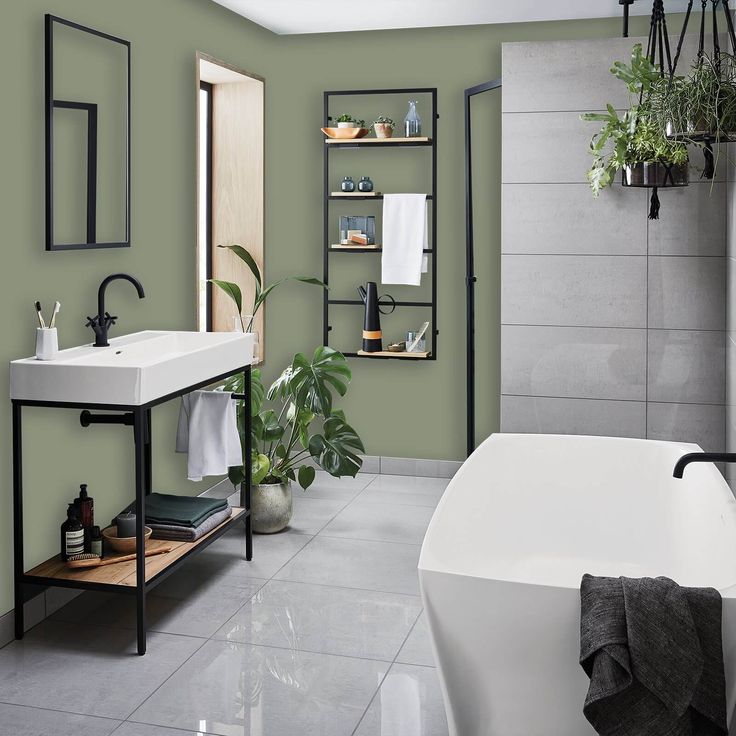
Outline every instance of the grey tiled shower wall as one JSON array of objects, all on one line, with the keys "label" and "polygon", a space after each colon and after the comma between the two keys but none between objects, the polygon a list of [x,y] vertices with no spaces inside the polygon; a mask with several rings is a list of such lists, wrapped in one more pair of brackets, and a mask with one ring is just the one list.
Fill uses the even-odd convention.
[{"label": "grey tiled shower wall", "polygon": [[[618,182],[595,200],[585,179],[590,160],[587,144],[597,124],[580,122],[580,112],[602,109],[608,101],[621,110],[627,103],[625,87],[608,73],[613,60],[627,60],[637,38],[566,42],[503,44],[503,170],[501,431],[571,433],[654,438],[695,442],[712,451],[723,450],[726,439],[726,260],[727,200],[726,165],[720,165],[714,185],[700,180],[698,170],[692,171],[690,187],[660,192],[661,220],[648,221],[649,190],[625,189]],[[689,38],[682,59],[692,58],[696,45]],[[702,156],[695,151],[693,165],[702,167]],[[736,267],[736,251],[728,262]],[[731,191],[727,201],[736,208]]]}]

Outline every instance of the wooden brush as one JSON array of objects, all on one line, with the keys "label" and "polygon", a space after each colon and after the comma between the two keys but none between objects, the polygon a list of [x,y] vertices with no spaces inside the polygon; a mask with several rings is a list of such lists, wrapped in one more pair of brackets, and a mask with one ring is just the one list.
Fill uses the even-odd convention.
[{"label": "wooden brush", "polygon": [[[103,559],[96,555],[89,553],[84,553],[72,556],[66,561],[66,566],[71,569],[80,569],[98,567],[136,559],[136,553],[129,554],[121,556]],[[174,548],[170,546],[165,546],[157,548],[146,550],[144,555],[147,557],[170,552]]]}]

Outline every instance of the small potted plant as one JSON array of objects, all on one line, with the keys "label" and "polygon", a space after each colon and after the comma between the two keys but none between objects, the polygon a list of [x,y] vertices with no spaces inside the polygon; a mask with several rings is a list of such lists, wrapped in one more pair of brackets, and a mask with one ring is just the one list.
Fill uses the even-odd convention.
[{"label": "small potted plant", "polygon": [[389,117],[381,115],[373,122],[373,127],[377,138],[391,138],[392,136],[395,125],[393,120]]},{"label": "small potted plant", "polygon": [[[631,100],[629,108],[620,115],[609,103],[604,113],[588,113],[581,116],[582,120],[604,123],[603,128],[592,137],[589,147],[594,161],[587,175],[593,192],[596,198],[602,189],[612,184],[618,171],[623,169],[624,175],[623,182],[624,186],[649,187],[685,186],[688,182],[688,150],[682,142],[668,139],[663,129],[653,114],[650,93],[655,86],[661,84],[659,69],[642,52],[641,44],[637,44],[632,51],[630,66],[617,61],[611,70],[612,74],[627,85]],[[650,217],[656,218],[658,207],[653,207]]]},{"label": "small potted plant", "polygon": [[358,121],[353,118],[351,114],[341,114],[337,119],[337,128],[349,128],[362,127],[358,125]]}]

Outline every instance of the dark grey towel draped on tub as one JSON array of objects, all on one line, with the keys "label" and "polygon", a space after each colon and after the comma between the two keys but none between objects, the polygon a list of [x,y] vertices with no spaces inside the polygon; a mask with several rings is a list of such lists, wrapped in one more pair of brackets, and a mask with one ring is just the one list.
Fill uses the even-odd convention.
[{"label": "dark grey towel draped on tub", "polygon": [[712,588],[685,588],[664,577],[639,579],[596,577],[586,574],[581,583],[581,640],[580,663],[591,681],[583,709],[586,717],[599,734],[607,736],[718,736],[727,734],[725,683],[721,636],[722,605],[720,593]]}]

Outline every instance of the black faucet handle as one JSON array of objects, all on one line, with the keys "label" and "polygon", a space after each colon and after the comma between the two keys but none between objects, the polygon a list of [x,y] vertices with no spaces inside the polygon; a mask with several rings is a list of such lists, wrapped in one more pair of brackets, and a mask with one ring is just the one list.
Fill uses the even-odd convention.
[{"label": "black faucet handle", "polygon": [[110,326],[115,325],[118,318],[117,316],[110,315],[109,312],[105,312],[105,321],[107,326]]},{"label": "black faucet handle", "polygon": [[97,319],[97,317],[92,318],[94,317],[87,316],[87,322],[85,326],[88,327],[94,328],[98,326]]}]

